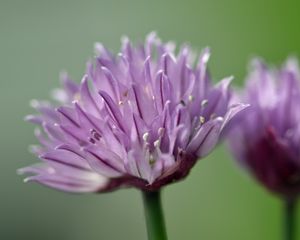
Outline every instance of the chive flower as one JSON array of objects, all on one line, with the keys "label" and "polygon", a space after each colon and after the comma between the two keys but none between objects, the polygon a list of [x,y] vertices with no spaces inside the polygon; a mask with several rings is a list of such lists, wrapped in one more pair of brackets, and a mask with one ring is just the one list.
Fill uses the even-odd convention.
[{"label": "chive flower", "polygon": [[39,113],[25,118],[38,126],[35,134],[39,141],[39,145],[30,148],[42,160],[38,164],[20,169],[19,172],[29,174],[25,181],[37,182],[66,192],[103,192],[110,191],[123,187],[134,187],[147,191],[155,191],[167,184],[183,179],[198,160],[209,154],[219,141],[231,119],[246,106],[232,101],[229,85],[232,77],[226,78],[214,85],[207,70],[207,64],[210,54],[209,49],[204,49],[196,61],[195,56],[188,46],[184,45],[177,51],[173,42],[164,43],[153,32],[147,36],[144,44],[134,47],[126,37],[122,39],[122,45],[120,54],[114,55],[100,43],[95,44],[96,57],[87,63],[87,68],[80,84],[73,82],[67,74],[61,75],[62,88],[54,90],[52,94],[56,102],[49,102],[33,100],[31,104]]}]

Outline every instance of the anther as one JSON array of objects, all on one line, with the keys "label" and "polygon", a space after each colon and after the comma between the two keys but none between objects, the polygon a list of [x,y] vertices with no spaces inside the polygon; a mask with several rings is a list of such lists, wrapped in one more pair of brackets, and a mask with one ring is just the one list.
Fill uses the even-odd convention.
[{"label": "anther", "polygon": [[158,133],[159,137],[162,137],[165,131],[165,128],[160,127],[158,130]]},{"label": "anther", "polygon": [[101,136],[95,129],[91,129],[90,131],[92,136],[93,136],[94,139],[95,137],[94,141],[96,139],[98,142],[100,140]]},{"label": "anther", "polygon": [[204,107],[208,104],[208,100],[206,99],[205,99],[201,101],[201,106]]},{"label": "anther", "polygon": [[149,159],[149,163],[152,167],[155,163],[155,160],[152,154],[151,154]]},{"label": "anther", "polygon": [[188,98],[191,103],[194,99],[194,96],[190,95],[189,96]]},{"label": "anther", "polygon": [[143,135],[143,139],[146,143],[149,137],[149,133],[147,132],[146,131]]},{"label": "anther", "polygon": [[203,124],[205,122],[205,118],[202,116],[200,116],[199,119],[201,124]]},{"label": "anther", "polygon": [[161,143],[160,139],[157,140],[153,142],[155,143],[153,143],[154,147],[159,148],[160,147],[160,143]]},{"label": "anther", "polygon": [[80,93],[75,93],[73,97],[73,100],[76,101],[80,101],[81,98]]},{"label": "anther", "polygon": [[101,137],[99,133],[95,132],[93,136],[94,136],[95,139],[99,141]]}]

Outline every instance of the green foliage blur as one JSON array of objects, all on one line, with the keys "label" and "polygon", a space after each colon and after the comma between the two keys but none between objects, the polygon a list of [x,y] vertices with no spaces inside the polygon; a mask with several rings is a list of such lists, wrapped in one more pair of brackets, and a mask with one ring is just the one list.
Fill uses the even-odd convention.
[{"label": "green foliage blur", "polygon": [[[57,87],[59,83],[58,76],[60,71],[66,69],[78,82],[84,73],[86,60],[93,55],[93,42],[100,41],[114,51],[118,51],[120,37],[125,34],[135,41],[142,40],[149,31],[156,30],[163,40],[173,40],[178,44],[188,42],[198,51],[205,46],[212,47],[212,56],[209,66],[215,81],[230,74],[235,76],[234,85],[241,85],[247,73],[247,65],[251,57],[258,55],[275,64],[279,64],[289,55],[300,55],[300,1],[263,0],[241,1],[229,0],[185,1],[175,0],[165,1],[151,0],[129,1],[69,0],[54,1],[34,0],[0,0],[0,170],[0,239],[15,240],[21,239],[64,240],[94,240],[105,239],[114,240],[123,239],[134,240],[147,239],[140,193],[134,189],[122,190],[109,194],[71,195],[53,190],[34,184],[23,184],[21,176],[16,176],[16,169],[33,163],[38,160],[27,151],[28,145],[37,142],[33,135],[34,126],[22,120],[25,115],[33,112],[28,103],[32,98],[48,99],[50,90]],[[281,240],[281,202],[263,189],[233,162],[223,143],[207,158],[199,162],[186,180],[165,188],[163,192],[163,201],[168,232],[170,240],[194,239],[211,240]]]}]

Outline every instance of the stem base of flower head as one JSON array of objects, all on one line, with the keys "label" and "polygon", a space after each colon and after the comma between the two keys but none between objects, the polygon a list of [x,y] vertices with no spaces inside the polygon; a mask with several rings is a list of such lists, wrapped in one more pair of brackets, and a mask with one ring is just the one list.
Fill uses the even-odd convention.
[{"label": "stem base of flower head", "polygon": [[283,239],[286,240],[295,240],[296,238],[296,211],[297,199],[293,198],[289,198],[284,200],[284,216],[283,220],[284,228],[284,232]]},{"label": "stem base of flower head", "polygon": [[161,202],[160,191],[143,191],[142,193],[143,197],[144,209],[146,224],[147,228],[148,240],[167,240],[167,236],[164,219]]}]

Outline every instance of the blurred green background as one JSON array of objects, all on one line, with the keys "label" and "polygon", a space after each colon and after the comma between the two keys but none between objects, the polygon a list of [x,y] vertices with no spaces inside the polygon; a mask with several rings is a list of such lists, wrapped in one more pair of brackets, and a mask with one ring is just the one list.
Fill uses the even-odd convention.
[{"label": "blurred green background", "polygon": [[[102,195],[70,195],[52,190],[33,184],[24,184],[21,177],[16,175],[17,168],[36,162],[36,158],[27,152],[27,145],[37,142],[33,136],[33,126],[22,121],[25,115],[32,112],[28,103],[32,98],[47,99],[51,89],[58,86],[58,74],[63,69],[67,69],[74,78],[79,81],[84,72],[86,60],[93,55],[93,42],[100,41],[114,51],[118,51],[120,37],[126,33],[135,41],[144,38],[149,31],[156,30],[163,40],[173,40],[177,43],[189,42],[197,51],[206,46],[213,48],[210,68],[215,80],[232,74],[236,77],[235,84],[241,84],[246,73],[246,67],[250,58],[255,55],[260,55],[269,61],[277,64],[284,60],[288,54],[300,54],[300,1],[259,0],[245,1],[218,1],[214,0],[202,1],[124,1],[84,1],[0,0],[0,142],[1,157],[0,166],[0,239],[32,239],[55,240],[146,239],[146,234],[140,193],[136,190],[124,190]],[[162,194],[169,236],[171,240],[193,239],[214,240],[279,240],[281,236],[281,202],[266,192],[236,166],[223,146],[219,146],[216,151],[203,161],[199,162],[185,181],[167,187]]]}]

